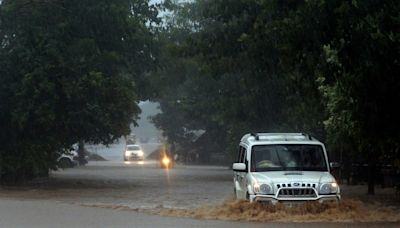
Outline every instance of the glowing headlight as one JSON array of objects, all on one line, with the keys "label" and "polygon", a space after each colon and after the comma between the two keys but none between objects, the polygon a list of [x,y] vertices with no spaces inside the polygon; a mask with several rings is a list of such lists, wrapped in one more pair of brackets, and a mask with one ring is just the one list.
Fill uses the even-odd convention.
[{"label": "glowing headlight", "polygon": [[272,187],[268,184],[262,184],[254,183],[253,185],[253,189],[255,193],[262,194],[273,194],[273,192]]},{"label": "glowing headlight", "polygon": [[170,159],[168,157],[165,157],[162,159],[162,163],[167,166],[168,166],[169,162],[170,164]]},{"label": "glowing headlight", "polygon": [[325,183],[320,186],[320,194],[326,194],[337,193],[338,189],[338,187],[337,183],[333,182],[331,183]]},{"label": "glowing headlight", "polygon": [[125,151],[125,156],[130,156],[131,152],[129,151]]},{"label": "glowing headlight", "polygon": [[338,186],[336,182],[332,182],[334,183],[331,183],[331,193],[337,193],[338,191]]},{"label": "glowing headlight", "polygon": [[143,151],[139,150],[141,151],[138,151],[137,155],[138,153],[138,156],[142,157],[144,155]]}]

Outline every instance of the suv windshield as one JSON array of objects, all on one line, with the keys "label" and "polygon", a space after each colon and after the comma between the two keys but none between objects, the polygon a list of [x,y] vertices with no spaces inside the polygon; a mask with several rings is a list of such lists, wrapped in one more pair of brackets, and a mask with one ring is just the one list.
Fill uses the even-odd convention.
[{"label": "suv windshield", "polygon": [[135,151],[140,150],[140,147],[136,145],[131,145],[133,146],[127,146],[127,150],[130,151]]},{"label": "suv windshield", "polygon": [[327,166],[324,155],[322,147],[318,145],[261,145],[252,147],[251,166],[251,172],[270,171],[296,170],[311,171],[327,171]]}]

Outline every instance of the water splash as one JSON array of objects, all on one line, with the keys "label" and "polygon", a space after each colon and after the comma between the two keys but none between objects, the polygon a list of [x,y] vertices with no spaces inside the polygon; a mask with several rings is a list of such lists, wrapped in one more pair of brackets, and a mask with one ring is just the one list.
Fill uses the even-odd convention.
[{"label": "water splash", "polygon": [[391,222],[400,222],[400,213],[399,209],[385,207],[374,205],[367,205],[360,201],[354,200],[344,200],[339,203],[327,203],[321,204],[317,202],[308,202],[297,206],[289,207],[283,204],[272,205],[260,203],[251,203],[244,201],[238,201],[228,200],[221,205],[204,207],[193,209],[175,209],[157,208],[146,211],[151,213],[166,216],[188,217],[200,219],[212,219],[225,220],[244,221],[265,222],[269,221],[292,222],[376,222],[380,221]]}]

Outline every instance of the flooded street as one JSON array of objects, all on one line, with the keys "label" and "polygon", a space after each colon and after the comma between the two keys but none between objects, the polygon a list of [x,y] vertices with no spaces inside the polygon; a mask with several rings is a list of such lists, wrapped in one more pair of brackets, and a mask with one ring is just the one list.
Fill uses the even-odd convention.
[{"label": "flooded street", "polygon": [[[0,210],[8,210],[9,205],[13,205],[19,208],[37,204],[48,206],[42,213],[57,213],[58,207],[73,207],[84,214],[97,213],[118,217],[129,212],[134,217],[152,216],[156,219],[172,220],[171,227],[177,227],[176,221],[177,217],[183,217],[190,220],[180,224],[191,224],[190,219],[215,220],[226,220],[246,222],[293,222],[298,225],[305,222],[339,222],[346,222],[356,226],[358,222],[368,222],[372,226],[382,224],[374,222],[384,222],[385,226],[396,226],[400,220],[400,215],[398,207],[388,207],[373,201],[365,205],[365,195],[356,192],[364,191],[362,186],[351,187],[343,186],[344,199],[340,205],[332,205],[308,204],[301,207],[289,208],[282,206],[273,207],[265,205],[233,201],[232,171],[228,167],[216,166],[189,166],[177,164],[174,168],[168,170],[160,168],[158,161],[150,160],[123,162],[120,156],[123,145],[117,144],[107,148],[97,149],[97,153],[111,160],[108,161],[90,161],[87,165],[52,172],[49,178],[36,180],[23,186],[5,187],[0,188],[0,200],[3,206]],[[381,199],[392,192],[379,191],[375,199]],[[228,222],[216,225],[223,227],[233,225]],[[160,228],[165,223],[159,220]],[[199,223],[207,227],[205,223]],[[53,216],[62,216],[58,214]]]},{"label": "flooded street", "polygon": [[[173,169],[168,170],[160,168],[158,161],[153,160],[135,161],[124,162],[122,155],[125,148],[125,142],[122,138],[119,142],[108,147],[91,145],[85,146],[89,151],[104,157],[108,161],[90,161],[87,165],[52,172],[49,179],[37,180],[23,187],[15,188],[7,188],[0,191],[0,196],[4,195],[28,198],[53,198],[65,202],[88,204],[113,204],[127,206],[131,208],[193,208],[202,205],[220,203],[231,197],[232,189],[232,172],[228,167],[206,166],[195,166],[175,165]],[[156,143],[141,144],[146,157],[160,146]]]},{"label": "flooded street", "polygon": [[87,166],[53,172],[50,179],[42,181],[36,181],[25,187],[19,188],[7,188],[0,191],[0,196],[11,196],[27,198],[37,198],[56,199],[60,201],[85,204],[115,204],[127,206],[133,208],[155,208],[159,207],[172,208],[192,208],[202,205],[219,203],[231,197],[232,188],[231,183],[231,171],[224,167],[190,166],[182,166],[178,165],[170,170],[161,169],[155,161],[133,162],[105,161],[107,162],[90,162]]}]

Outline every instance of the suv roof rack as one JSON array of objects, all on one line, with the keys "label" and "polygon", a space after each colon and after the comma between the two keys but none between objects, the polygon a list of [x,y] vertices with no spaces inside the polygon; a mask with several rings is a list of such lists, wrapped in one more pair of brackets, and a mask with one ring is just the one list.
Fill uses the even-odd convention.
[{"label": "suv roof rack", "polygon": [[308,137],[309,140],[313,140],[312,139],[311,135],[310,135],[306,133],[301,133],[303,136]]},{"label": "suv roof rack", "polygon": [[256,133],[250,133],[250,135],[254,137],[257,142],[259,139],[259,135]]},{"label": "suv roof rack", "polygon": [[[258,133],[252,132],[247,135],[249,137],[251,137],[256,141],[261,141],[268,140],[266,141],[275,140],[291,141],[294,140],[308,140],[312,141],[317,140],[310,135],[311,134],[303,133]],[[243,137],[246,137],[246,134],[245,136]]]}]

